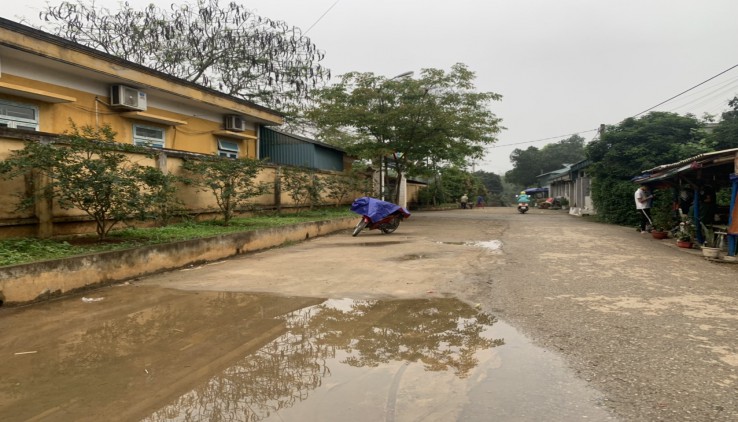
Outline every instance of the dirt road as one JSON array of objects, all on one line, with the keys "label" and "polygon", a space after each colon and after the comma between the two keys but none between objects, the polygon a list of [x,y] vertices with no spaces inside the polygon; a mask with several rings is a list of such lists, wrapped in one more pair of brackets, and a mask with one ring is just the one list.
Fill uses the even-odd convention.
[{"label": "dirt road", "polygon": [[173,273],[151,279],[152,283],[175,283],[179,288],[258,291],[300,296],[363,298],[453,296],[477,305],[527,334],[535,343],[561,354],[581,377],[604,394],[604,405],[624,420],[707,421],[738,421],[738,265],[712,263],[703,259],[697,251],[686,251],[676,247],[673,240],[657,240],[628,228],[590,222],[559,211],[534,210],[522,216],[510,208],[483,209],[417,213],[394,234],[385,236],[375,231],[363,233],[357,237],[335,236],[242,258],[256,265],[220,264],[185,280]]},{"label": "dirt road", "polygon": [[[252,420],[310,420],[334,420],[342,413],[324,414],[329,408],[350,413],[353,420],[488,420],[492,414],[499,420],[523,421],[576,419],[639,421],[730,421],[738,419],[738,300],[738,265],[718,264],[626,228],[594,223],[557,211],[535,210],[520,216],[512,207],[416,213],[391,236],[368,230],[354,238],[345,233],[156,276],[47,304],[23,309],[0,309],[0,372],[0,411],[16,420],[178,420],[198,406],[212,419],[214,402],[239,396],[219,409],[267,409],[262,413],[247,413]],[[423,373],[454,368],[456,376],[428,379]],[[238,416],[217,414],[221,420],[243,420]],[[331,359],[352,363],[343,371]],[[300,368],[300,373],[283,374],[285,368]],[[419,401],[431,391],[436,401]],[[263,397],[258,405],[242,398]],[[381,419],[370,409],[384,408]],[[420,367],[401,363],[424,362]]]}]

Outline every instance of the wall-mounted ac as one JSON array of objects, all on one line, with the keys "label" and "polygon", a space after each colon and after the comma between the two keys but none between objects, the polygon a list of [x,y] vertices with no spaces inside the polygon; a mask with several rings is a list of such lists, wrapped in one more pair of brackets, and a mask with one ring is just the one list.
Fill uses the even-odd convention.
[{"label": "wall-mounted ac", "polygon": [[234,131],[241,132],[246,130],[246,123],[243,117],[239,115],[225,115],[224,124],[225,129],[230,131]]},{"label": "wall-mounted ac", "polygon": [[147,108],[147,96],[145,92],[138,90],[134,88],[122,85],[112,85],[110,88],[110,103],[111,107],[133,110],[145,111]]}]

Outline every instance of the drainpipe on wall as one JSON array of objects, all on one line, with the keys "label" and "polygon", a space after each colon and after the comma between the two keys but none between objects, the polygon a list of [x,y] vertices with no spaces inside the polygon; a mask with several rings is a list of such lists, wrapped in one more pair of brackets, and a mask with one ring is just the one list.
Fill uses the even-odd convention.
[{"label": "drainpipe on wall", "polygon": [[255,153],[255,159],[259,160],[260,158],[260,126],[257,122],[255,125],[256,138]]}]

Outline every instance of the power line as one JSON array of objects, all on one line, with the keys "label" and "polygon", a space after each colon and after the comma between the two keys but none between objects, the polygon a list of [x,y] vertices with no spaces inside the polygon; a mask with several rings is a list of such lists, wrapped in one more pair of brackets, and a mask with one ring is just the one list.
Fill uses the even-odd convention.
[{"label": "power line", "polygon": [[490,148],[494,148],[506,146],[511,146],[524,144],[540,142],[548,140],[566,138],[583,133],[587,133],[596,131],[599,129],[592,129],[590,130],[581,131],[573,133],[545,138],[529,141],[519,142],[506,144],[496,145],[491,145]]},{"label": "power line", "polygon": [[[658,104],[632,116],[632,117],[636,117],[654,109],[693,90],[702,85],[724,74],[737,67],[737,64],[711,77],[688,89]],[[569,137],[583,133],[594,132],[599,130],[597,129],[590,130],[578,132],[569,134],[545,138],[529,141],[511,143],[507,144],[495,145],[490,146],[490,148],[494,148],[508,146],[512,146],[533,143],[556,139]],[[676,108],[681,108],[690,105],[691,103],[685,104]],[[696,101],[695,99],[692,103]]]},{"label": "power line", "polygon": [[340,2],[340,0],[336,0],[316,21],[302,34],[306,35],[313,27],[317,25],[330,10]]},{"label": "power line", "polygon": [[636,117],[647,112],[652,110],[680,96],[694,89],[727,72],[737,67],[738,67],[738,64],[733,66],[692,87],[668,99],[633,116],[631,117]]}]

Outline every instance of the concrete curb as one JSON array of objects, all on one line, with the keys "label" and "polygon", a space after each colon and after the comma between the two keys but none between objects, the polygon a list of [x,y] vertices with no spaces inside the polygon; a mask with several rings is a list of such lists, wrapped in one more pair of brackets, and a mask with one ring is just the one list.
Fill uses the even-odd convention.
[{"label": "concrete curb", "polygon": [[297,242],[352,228],[357,218],[347,217],[342,219],[318,221],[262,230],[229,234],[206,238],[155,245],[132,249],[91,254],[55,260],[8,266],[0,268],[0,305],[18,305],[35,302],[71,293],[75,291],[123,281],[204,262],[213,261],[277,246],[290,242]]}]

